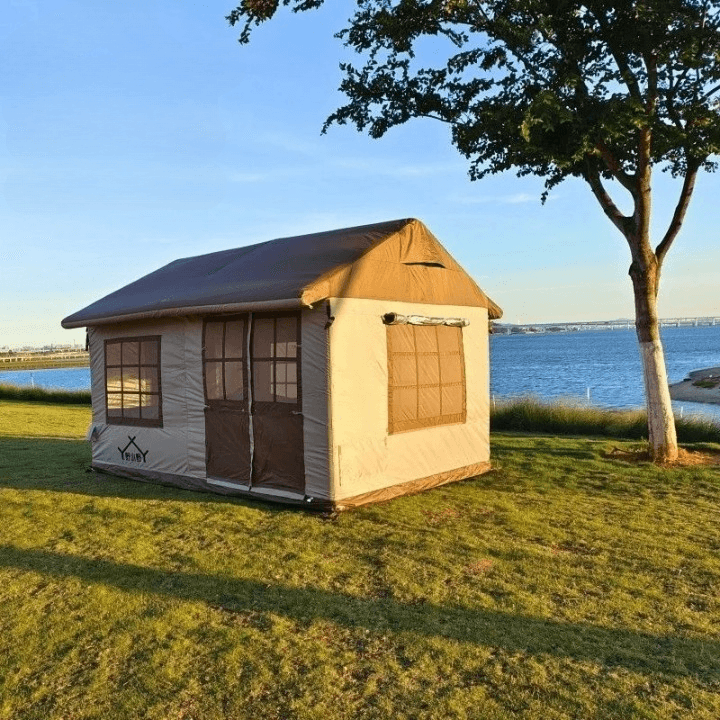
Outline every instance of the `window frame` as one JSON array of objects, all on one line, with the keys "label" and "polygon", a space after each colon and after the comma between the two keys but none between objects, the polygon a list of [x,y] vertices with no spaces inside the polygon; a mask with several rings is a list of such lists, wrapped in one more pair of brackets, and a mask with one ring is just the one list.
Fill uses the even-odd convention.
[{"label": "window frame", "polygon": [[[248,350],[249,314],[235,314],[233,315],[207,316],[203,319],[202,342],[202,369],[203,391],[205,405],[217,409],[226,409],[248,413],[248,393],[249,374],[247,354]],[[227,399],[226,376],[226,367],[227,362],[240,362],[242,366],[243,396],[241,400]],[[226,346],[227,323],[242,321],[243,325],[242,349],[243,353],[241,357],[231,356],[225,356]],[[206,336],[208,323],[223,323],[222,352],[221,356],[208,358],[206,354]],[[221,363],[222,369],[222,382],[223,398],[208,398],[207,367],[209,363]]]},{"label": "window frame", "polygon": [[[422,429],[457,424],[464,424],[467,420],[467,389],[464,350],[464,335],[462,326],[448,325],[443,326],[458,331],[458,353],[444,353],[440,351],[437,329],[440,325],[417,325],[409,323],[405,324],[386,324],[387,365],[388,369],[388,431],[390,435]],[[440,414],[422,418],[417,416],[413,419],[400,419],[395,417],[393,407],[393,391],[399,388],[414,388],[419,409],[419,390],[424,387],[437,387],[440,395]],[[411,356],[414,361],[416,381],[414,385],[400,384],[395,382],[394,359],[400,356]],[[436,355],[438,359],[438,383],[421,385],[419,381],[418,358],[422,355]],[[459,384],[462,390],[461,409],[460,413],[450,413],[442,414],[443,387],[454,387]],[[459,355],[460,373],[460,382],[442,383],[442,354],[449,355]],[[393,350],[392,334],[396,328],[413,328],[413,352]],[[434,330],[436,353],[418,352],[417,332],[423,330]]]},{"label": "window frame", "polygon": [[[161,376],[162,358],[162,348],[161,335],[147,335],[143,336],[114,337],[105,339],[103,347],[105,414],[106,424],[111,425],[148,427],[163,427],[162,380]],[[109,410],[109,395],[118,395],[122,398],[125,393],[122,387],[123,367],[134,367],[138,369],[138,381],[140,381],[142,367],[152,367],[157,369],[157,392],[143,393],[138,389],[139,411],[142,415],[142,407],[140,400],[143,394],[154,395],[158,397],[158,414],[157,418],[130,417],[110,415]],[[122,344],[133,342],[138,342],[138,364],[123,366],[123,353]],[[157,354],[157,363],[142,363],[142,353],[141,346],[142,342],[156,342]],[[108,368],[116,368],[120,369],[121,385],[121,392],[108,392]],[[108,365],[108,345],[118,344],[120,348],[120,364]],[[121,406],[121,412],[125,409]]]},{"label": "window frame", "polygon": [[[252,392],[252,411],[255,412],[256,408],[265,409],[281,406],[291,412],[300,411],[302,404],[301,342],[301,330],[302,320],[301,313],[297,311],[283,311],[279,312],[270,312],[252,313],[252,336],[250,340],[250,350],[247,361],[253,364],[251,375],[253,383]],[[255,321],[259,319],[274,319],[273,329],[274,337],[273,346],[277,345],[277,318],[294,317],[296,321],[296,353],[294,358],[283,358],[276,355],[272,357],[260,356],[256,357],[254,353],[254,343]],[[255,396],[255,381],[256,375],[254,366],[256,362],[272,362],[273,371],[279,361],[286,365],[294,362],[296,370],[297,397],[294,403],[277,400],[277,379],[273,382],[275,389],[273,400],[257,400]]]}]

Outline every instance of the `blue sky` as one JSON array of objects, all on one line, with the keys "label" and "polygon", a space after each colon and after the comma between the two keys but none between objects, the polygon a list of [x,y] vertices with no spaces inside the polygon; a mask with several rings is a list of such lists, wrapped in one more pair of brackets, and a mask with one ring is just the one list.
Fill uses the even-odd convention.
[{"label": "blue sky", "polygon": [[[471,183],[464,159],[451,148],[448,128],[431,121],[413,121],[375,141],[347,127],[335,127],[321,137],[322,121],[341,103],[339,62],[350,55],[333,36],[353,7],[346,2],[306,15],[286,15],[257,30],[249,46],[240,46],[224,18],[233,7],[232,0],[150,0],[109,3],[86,0],[6,0],[0,27],[0,346],[83,341],[83,331],[64,331],[61,318],[173,259],[289,235],[404,217],[421,218],[502,309],[508,322],[544,322],[627,317],[633,315],[628,249],[581,182],[560,185],[544,208],[539,201],[543,181],[505,175]],[[666,263],[659,307],[663,317],[720,314],[719,174],[701,176],[687,222]],[[660,228],[672,210],[674,189],[666,176],[659,176],[655,204]]]}]

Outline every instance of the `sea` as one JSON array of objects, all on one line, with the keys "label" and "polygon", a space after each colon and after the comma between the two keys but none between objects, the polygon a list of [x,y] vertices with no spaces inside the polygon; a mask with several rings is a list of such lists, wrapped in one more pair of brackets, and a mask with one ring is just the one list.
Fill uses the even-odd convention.
[{"label": "sea", "polygon": [[[496,401],[511,397],[531,395],[543,399],[563,399],[613,409],[630,409],[644,407],[644,392],[641,361],[634,329],[627,329],[490,336],[491,360],[491,394]],[[681,382],[693,370],[720,366],[720,325],[692,327],[665,327],[661,329],[669,383]],[[683,402],[672,402],[677,416],[702,415],[720,422],[720,405]]]},{"label": "sea", "polygon": [[[513,397],[529,395],[548,400],[560,398],[607,408],[622,409],[643,407],[644,399],[641,363],[634,330],[608,330],[490,336],[491,368],[491,395],[496,402]],[[669,382],[681,382],[692,370],[720,366],[720,325],[700,327],[664,327],[662,332]],[[0,371],[0,384],[26,385],[71,390],[90,388],[90,368]],[[706,416],[720,423],[720,405],[683,402],[674,402],[675,414]]]},{"label": "sea", "polygon": [[90,390],[90,367],[75,367],[73,368],[59,368],[36,370],[0,371],[0,385],[11,385],[24,387],[33,386],[48,389],[58,389],[71,391],[78,390]]}]

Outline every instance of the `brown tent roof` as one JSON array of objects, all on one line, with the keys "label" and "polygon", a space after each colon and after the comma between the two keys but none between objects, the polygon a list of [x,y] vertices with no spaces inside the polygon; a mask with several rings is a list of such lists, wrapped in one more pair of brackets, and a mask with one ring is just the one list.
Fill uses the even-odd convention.
[{"label": "brown tent roof", "polygon": [[64,319],[61,326],[70,328],[165,316],[248,310],[263,307],[306,307],[327,297],[349,297],[486,307],[492,319],[502,316],[500,308],[487,297],[420,221],[411,218],[386,222],[274,240],[254,245],[177,260],[112,293]]}]

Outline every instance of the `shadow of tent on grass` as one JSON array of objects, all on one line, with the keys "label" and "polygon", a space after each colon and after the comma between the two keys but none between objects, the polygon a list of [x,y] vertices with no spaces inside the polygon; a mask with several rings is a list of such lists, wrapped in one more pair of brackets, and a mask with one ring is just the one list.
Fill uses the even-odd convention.
[{"label": "shadow of tent on grass", "polygon": [[263,502],[259,499],[247,500],[240,497],[180,488],[155,482],[134,480],[108,474],[89,472],[91,460],[89,444],[82,440],[62,439],[1,437],[0,442],[0,488],[10,488],[18,490],[39,490],[135,500],[179,500],[183,502],[214,503],[230,503],[277,512],[288,510],[285,506]]},{"label": "shadow of tent on grass", "polygon": [[[135,500],[164,500],[201,503],[233,504],[275,513],[287,512],[290,507],[297,512],[299,506],[290,506],[257,498],[249,499],[241,496],[225,495],[200,489],[185,489],[156,481],[147,481],[125,478],[108,473],[90,471],[91,456],[89,444],[80,439],[0,437],[0,488],[62,492],[98,497],[107,497]],[[482,486],[505,492],[514,492],[513,488],[492,473],[482,475]],[[302,506],[303,510],[313,512],[313,508]]]},{"label": "shadow of tent on grass", "polygon": [[58,578],[77,578],[86,583],[110,586],[126,592],[139,592],[187,601],[201,601],[223,613],[274,613],[299,622],[330,621],[348,628],[361,628],[380,633],[401,632],[501,648],[511,652],[556,656],[575,660],[596,662],[637,672],[681,677],[694,676],[704,683],[720,682],[720,644],[719,640],[668,636],[510,614],[497,611],[427,604],[405,604],[391,598],[358,597],[321,589],[292,587],[233,577],[186,573],[81,557],[39,549],[21,549],[11,546],[0,546],[0,567],[12,568]]}]

